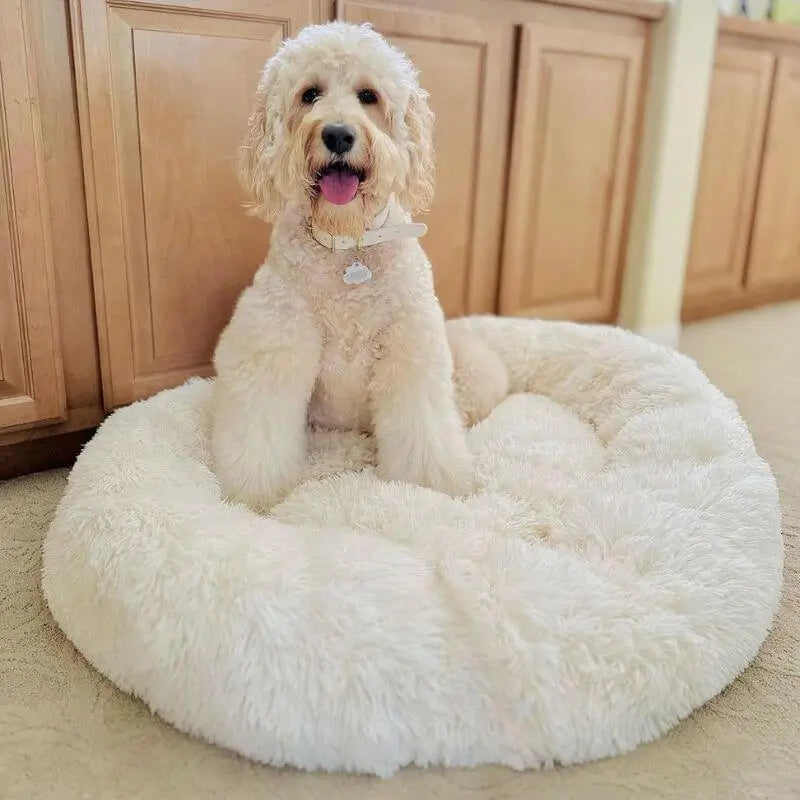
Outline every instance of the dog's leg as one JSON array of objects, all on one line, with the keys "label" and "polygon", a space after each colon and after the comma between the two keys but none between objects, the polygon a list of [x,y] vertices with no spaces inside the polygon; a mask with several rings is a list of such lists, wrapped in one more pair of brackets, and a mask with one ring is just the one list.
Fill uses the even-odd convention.
[{"label": "dog's leg", "polygon": [[298,480],[306,458],[307,437],[306,422],[307,408],[317,375],[321,350],[320,337],[309,312],[298,298],[282,294],[278,286],[271,294],[262,287],[244,292],[228,327],[223,333],[215,355],[217,377],[214,388],[212,431],[212,455],[223,493],[230,500],[244,503],[258,511],[268,511]]},{"label": "dog's leg", "polygon": [[472,485],[471,459],[459,413],[456,407],[452,377],[453,363],[445,332],[443,316],[437,304],[435,308],[409,310],[389,328],[381,338],[373,372],[371,391],[373,426],[377,444],[378,472],[381,477],[406,481],[452,494],[462,494],[469,491]]},{"label": "dog's leg", "polygon": [[500,402],[507,397],[509,390],[509,378],[508,371],[498,355],[477,335],[451,322],[447,323],[447,335],[454,363],[453,375],[456,403],[465,424],[470,427],[487,417]]}]

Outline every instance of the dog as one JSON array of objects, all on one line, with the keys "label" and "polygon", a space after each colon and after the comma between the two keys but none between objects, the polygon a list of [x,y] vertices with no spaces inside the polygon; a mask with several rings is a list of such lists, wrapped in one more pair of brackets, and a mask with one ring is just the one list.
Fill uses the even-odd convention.
[{"label": "dog", "polygon": [[405,481],[453,495],[467,494],[473,486],[472,462],[464,427],[486,416],[506,393],[509,381],[497,356],[465,331],[449,330],[434,290],[431,266],[418,241],[426,226],[412,223],[411,215],[428,209],[434,189],[433,116],[411,61],[370,27],[336,22],[304,28],[295,39],[286,41],[265,66],[241,152],[240,175],[252,199],[250,211],[273,224],[269,255],[241,296],[216,348],[211,440],[213,463],[225,496],[263,513],[281,500],[298,481],[305,463],[308,427],[362,431],[375,436],[377,473],[383,479]]}]

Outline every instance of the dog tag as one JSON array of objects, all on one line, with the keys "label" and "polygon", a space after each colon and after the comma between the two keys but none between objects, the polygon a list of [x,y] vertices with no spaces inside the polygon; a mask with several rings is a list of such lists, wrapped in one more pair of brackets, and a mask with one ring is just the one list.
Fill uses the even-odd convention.
[{"label": "dog tag", "polygon": [[356,285],[364,283],[372,279],[373,275],[371,270],[357,259],[345,269],[343,276],[344,283],[352,285]]}]

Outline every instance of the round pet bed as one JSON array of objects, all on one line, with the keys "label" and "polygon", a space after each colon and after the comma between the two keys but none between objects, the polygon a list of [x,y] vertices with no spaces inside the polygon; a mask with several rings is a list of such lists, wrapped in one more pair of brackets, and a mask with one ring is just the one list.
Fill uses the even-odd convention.
[{"label": "round pet bed", "polygon": [[306,478],[267,518],[223,501],[209,461],[210,381],[197,380],[113,414],[81,454],[45,543],[43,588],[52,613],[69,638],[98,669],[175,726],[265,763],[387,774],[408,763],[470,766],[492,761],[518,768],[575,763],[624,752],[661,734],[727,685],[754,657],[774,616],[781,586],[782,550],[777,488],[736,409],[687,358],[616,329],[507,319],[459,319],[500,354],[511,375],[512,395],[469,433],[481,488],[458,500],[426,489],[375,478],[371,440],[353,433],[314,433]]}]

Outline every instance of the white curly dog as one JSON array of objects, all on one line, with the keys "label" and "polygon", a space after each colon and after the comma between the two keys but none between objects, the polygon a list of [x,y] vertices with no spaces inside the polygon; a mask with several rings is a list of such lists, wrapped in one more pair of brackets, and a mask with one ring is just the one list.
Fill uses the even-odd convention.
[{"label": "white curly dog", "polygon": [[412,223],[410,214],[427,208],[433,193],[432,115],[411,62],[368,26],[333,23],[305,28],[266,63],[242,152],[241,176],[253,199],[253,212],[274,223],[268,258],[241,297],[216,349],[212,444],[214,464],[225,496],[265,512],[297,483],[305,463],[308,426],[362,431],[375,435],[378,475],[456,494],[471,490],[472,473],[464,426],[484,417],[507,392],[507,376],[497,356],[463,330],[448,327],[434,292],[431,267],[418,241],[426,226]]}]

